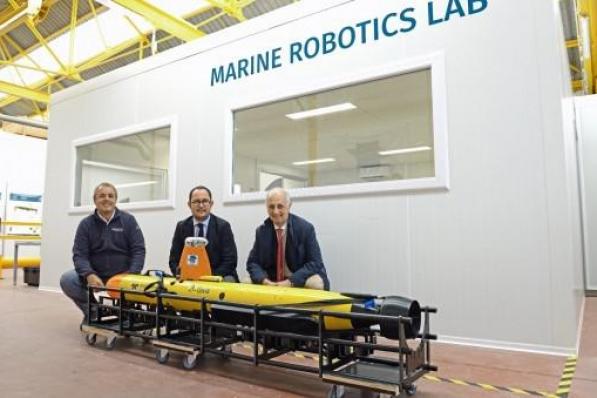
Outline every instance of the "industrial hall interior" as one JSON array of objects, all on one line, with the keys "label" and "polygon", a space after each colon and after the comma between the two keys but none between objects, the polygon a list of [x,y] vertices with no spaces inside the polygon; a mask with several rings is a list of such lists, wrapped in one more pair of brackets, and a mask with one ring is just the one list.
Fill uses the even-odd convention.
[{"label": "industrial hall interior", "polygon": [[491,397],[597,398],[597,0],[0,0],[0,397],[11,398],[83,396],[93,398],[189,397],[464,398]]}]

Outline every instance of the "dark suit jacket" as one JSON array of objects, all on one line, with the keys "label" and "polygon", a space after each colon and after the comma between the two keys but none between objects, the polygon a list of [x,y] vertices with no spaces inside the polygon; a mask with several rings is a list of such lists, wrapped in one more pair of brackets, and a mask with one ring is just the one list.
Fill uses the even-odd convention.
[{"label": "dark suit jacket", "polygon": [[[230,275],[235,277],[238,282],[238,276],[236,271],[237,263],[237,250],[233,234],[229,223],[223,219],[211,214],[206,237],[209,242],[206,248],[212,270],[212,275],[226,276]],[[173,275],[175,275],[184,246],[184,242],[187,237],[194,237],[193,217],[191,216],[183,220],[178,222],[173,237],[170,251],[169,262],[169,266]]]},{"label": "dark suit jacket", "polygon": [[[293,286],[302,287],[310,276],[317,274],[323,278],[325,290],[329,290],[329,283],[313,225],[304,219],[290,213],[287,224],[286,245],[285,255],[287,266],[294,273],[289,279]],[[247,260],[247,269],[253,282],[260,283],[266,278],[276,281],[276,262],[277,240],[275,231],[272,221],[268,218],[257,228],[254,245]]]}]

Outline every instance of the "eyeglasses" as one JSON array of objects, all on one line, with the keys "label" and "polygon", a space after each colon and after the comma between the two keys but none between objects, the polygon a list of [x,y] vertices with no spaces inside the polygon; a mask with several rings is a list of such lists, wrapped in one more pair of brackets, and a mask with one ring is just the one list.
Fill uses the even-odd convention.
[{"label": "eyeglasses", "polygon": [[200,205],[207,206],[211,204],[211,200],[207,199],[204,199],[200,200],[195,200],[191,201],[191,204],[196,205]]}]

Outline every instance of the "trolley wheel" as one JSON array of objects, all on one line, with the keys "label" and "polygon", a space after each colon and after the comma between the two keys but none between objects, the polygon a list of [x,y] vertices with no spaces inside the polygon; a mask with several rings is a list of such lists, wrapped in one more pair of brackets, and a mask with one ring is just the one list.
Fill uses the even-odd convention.
[{"label": "trolley wheel", "polygon": [[149,338],[153,337],[153,329],[148,329],[150,330],[145,330],[141,332],[141,335],[144,337]]},{"label": "trolley wheel", "polygon": [[405,387],[405,391],[407,396],[411,396],[415,395],[415,394],[417,390],[417,386],[413,384],[412,384]]},{"label": "trolley wheel", "polygon": [[96,342],[96,337],[97,337],[95,333],[88,333],[87,335],[86,333],[85,339],[88,345],[94,345]]},{"label": "trolley wheel", "polygon": [[106,342],[105,344],[107,349],[110,350],[114,349],[114,348],[116,344],[116,336],[109,336],[111,337],[107,337]]},{"label": "trolley wheel", "polygon": [[191,370],[195,367],[197,360],[197,358],[195,354],[188,354],[183,357],[183,362],[182,360],[183,367],[187,370]]},{"label": "trolley wheel", "polygon": [[334,384],[328,393],[327,398],[343,398],[345,394],[345,390],[344,386],[340,385]]},{"label": "trolley wheel", "polygon": [[157,361],[161,364],[165,364],[168,361],[169,357],[169,351],[166,349],[158,349],[156,352],[156,357]]}]

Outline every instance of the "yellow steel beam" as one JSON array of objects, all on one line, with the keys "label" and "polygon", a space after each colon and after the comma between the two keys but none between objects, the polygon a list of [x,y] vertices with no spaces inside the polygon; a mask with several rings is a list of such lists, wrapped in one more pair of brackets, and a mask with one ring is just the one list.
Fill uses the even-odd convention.
[{"label": "yellow steel beam", "polygon": [[50,98],[49,94],[37,90],[22,86],[19,86],[8,82],[0,81],[0,92],[2,92],[20,97],[21,98],[31,99],[40,102],[48,103]]},{"label": "yellow steel beam", "polygon": [[12,66],[18,69],[26,69],[40,72],[44,73],[48,75],[53,74],[53,75],[58,74],[60,72],[44,69],[38,66],[33,66],[20,64],[16,62],[9,60],[0,60],[0,66]]},{"label": "yellow steel beam", "polygon": [[[60,73],[56,71],[48,71],[40,67],[40,65],[34,59],[29,56],[29,53],[25,52],[11,37],[7,35],[4,38],[11,46],[17,50],[20,55],[22,54],[27,59],[34,64],[38,71],[45,73],[49,80],[52,81],[54,76]],[[7,55],[8,52],[2,40],[0,40],[0,45],[5,51]],[[15,64],[15,58],[9,57],[15,67],[19,66]],[[61,84],[60,86],[62,89],[63,87]]]},{"label": "yellow steel beam", "polygon": [[[27,18],[26,24],[30,31],[31,31],[38,41],[46,50],[56,62],[60,66],[62,73],[67,75],[71,75],[71,71],[69,69],[62,61],[48,44],[47,40],[41,34],[32,22]],[[78,80],[83,80],[81,77],[75,74],[72,74],[72,77]]]},{"label": "yellow steel beam", "polygon": [[16,15],[22,11],[27,7],[27,2],[25,1],[17,1],[19,2],[15,2],[17,6],[17,10],[13,7],[7,7],[1,10],[0,13],[0,24],[5,22],[9,20]]},{"label": "yellow steel beam", "polygon": [[[13,60],[12,56],[11,56],[6,47],[3,40],[0,39],[0,52],[4,59],[8,60],[8,62],[12,62]],[[23,78],[20,70],[13,64],[12,66],[14,67],[17,74],[24,87],[26,84]],[[32,100],[33,107],[34,107],[37,113],[42,112],[35,100]],[[31,59],[35,66],[39,67],[40,66]],[[14,43],[14,44],[19,52],[20,48]],[[10,36],[6,36],[5,39],[9,38],[11,42]],[[29,59],[28,55],[27,56]]]},{"label": "yellow steel beam", "polygon": [[70,29],[69,46],[69,60],[68,64],[69,72],[72,71],[74,64],[75,46],[76,32],[78,9],[78,0],[72,0],[71,7]]},{"label": "yellow steel beam", "polygon": [[[75,68],[79,74],[84,71],[111,61],[122,57],[130,55],[131,51],[123,54],[120,53],[133,45],[138,44],[138,39],[136,38],[122,43],[99,54],[79,64]],[[39,82],[31,86],[30,88],[39,90],[43,89],[52,84],[58,84],[65,77],[58,75]],[[19,97],[12,95],[8,97],[0,100],[0,108],[7,106],[19,100]],[[212,21],[225,15],[223,11],[199,23],[195,28],[199,29]],[[204,12],[212,7],[202,7],[186,15],[185,18],[191,18]],[[51,40],[67,31],[69,27],[65,27],[49,36],[46,40]],[[94,12],[92,11],[79,18],[78,23],[80,24],[94,16]],[[165,41],[171,39],[173,35],[167,35],[160,39],[159,42]],[[37,44],[23,51],[31,51],[40,46]],[[143,48],[148,46],[149,42],[144,43]],[[104,11],[108,8],[102,6],[101,10]],[[133,52],[139,51],[136,47]],[[2,44],[0,39],[0,45]]]},{"label": "yellow steel beam", "polygon": [[[48,79],[42,82],[37,83],[29,87],[30,89],[38,90],[46,87],[54,83],[58,84],[64,77],[57,76],[52,77],[48,77]],[[26,57],[28,53],[42,46],[42,43],[38,42],[33,45],[25,49],[13,45],[19,52],[18,56],[16,56],[12,59],[16,60],[20,57]],[[87,13],[79,18],[77,21],[79,25],[93,17],[98,11],[104,12],[108,8],[101,6]],[[70,25],[60,29],[46,37],[44,41],[50,41],[63,34],[70,29]],[[14,95],[12,95],[0,101],[0,107],[6,106],[19,100],[20,98]],[[50,7],[59,0],[45,0],[44,6]],[[7,35],[0,35],[0,39],[4,38],[8,40],[10,37]],[[75,74],[74,78],[78,78],[84,80],[77,74]],[[61,73],[65,73],[65,71],[61,71]],[[35,31],[39,34],[36,28]],[[0,41],[0,45],[2,45],[1,40]],[[11,43],[13,43],[11,38]]]},{"label": "yellow steel beam", "polygon": [[[30,17],[28,17],[23,19],[25,24],[36,38],[40,44],[46,48],[46,49],[54,59],[60,66],[64,73],[70,74],[68,70],[65,66],[57,56],[53,50],[48,46],[46,38],[38,31]],[[8,0],[9,3],[14,10],[18,9],[21,5],[15,1],[17,0]],[[73,79],[83,80],[75,74],[72,75]],[[49,7],[57,0],[53,0],[50,4],[46,4],[47,7]],[[20,54],[23,56],[25,54]]]},{"label": "yellow steel beam", "polygon": [[133,29],[137,32],[139,44],[138,51],[139,60],[143,60],[143,49],[144,43],[148,42],[148,40],[146,36],[136,24],[132,20],[129,16],[125,16],[126,21],[130,24]]},{"label": "yellow steel beam", "polygon": [[597,84],[595,72],[597,71],[597,1],[593,0],[577,0],[577,11],[579,18],[578,28],[581,29],[580,18],[587,18],[589,23],[590,31],[589,33],[590,37],[586,39],[590,42],[586,43],[582,42],[580,46],[588,46],[590,50],[591,56],[583,58],[583,69],[585,73],[585,79],[589,93],[595,93],[595,89]]},{"label": "yellow steel beam", "polygon": [[143,0],[113,0],[113,1],[131,11],[144,17],[157,28],[165,31],[184,41],[190,41],[198,38],[204,35],[204,33],[196,29],[193,25],[181,18],[168,13],[160,8],[153,5]]},{"label": "yellow steel beam", "polygon": [[256,0],[207,0],[207,2],[213,6],[222,9],[226,13],[242,22],[246,20],[243,11],[244,8],[254,2]]},{"label": "yellow steel beam", "polygon": [[[18,2],[14,0],[8,0],[11,6],[3,9],[0,13],[0,24],[5,25],[2,29],[2,33],[9,32],[13,28],[21,23],[28,16],[24,12],[27,7],[27,2]],[[22,14],[19,16],[17,15]]]},{"label": "yellow steel beam", "polygon": [[[24,78],[23,78],[21,70],[15,67],[15,71],[19,79],[21,84],[26,87],[26,83]],[[41,112],[41,110],[38,104],[35,100],[31,100],[32,106],[35,108],[36,112]]]},{"label": "yellow steel beam", "polygon": [[[85,22],[94,16],[98,10],[102,12],[107,10],[107,7],[101,6],[96,9],[85,14],[78,19],[78,23],[79,25]],[[70,29],[70,26],[66,26],[43,38],[48,42],[54,39],[63,34]],[[25,56],[26,53],[29,53],[38,48],[42,46],[42,43],[37,42],[25,49],[21,49],[19,56]],[[44,0],[43,7],[50,7],[60,0]],[[15,0],[9,0],[14,8],[17,6]],[[9,38],[9,35],[0,35],[0,38]],[[15,56],[15,61],[19,57]]]},{"label": "yellow steel beam", "polygon": [[[131,39],[112,48],[108,49],[104,52],[95,56],[84,62],[77,67],[78,71],[82,72],[101,65],[130,55],[135,52],[143,50],[151,45],[150,41],[146,40],[138,47],[136,47],[131,50],[124,52],[123,51],[136,44],[138,44],[138,39]],[[226,15],[222,12],[200,22],[196,27],[198,29],[206,25],[216,19]],[[203,12],[211,7],[206,8],[202,8],[186,16],[190,18]],[[172,39],[174,35],[167,35],[156,41],[159,43]],[[4,106],[2,101],[0,101],[0,107]],[[149,32],[145,32],[147,35]]]},{"label": "yellow steel beam", "polygon": [[593,80],[593,93],[597,92],[597,76],[595,75],[597,71],[597,1],[593,0],[589,2],[589,14],[591,30],[591,49]]},{"label": "yellow steel beam", "polygon": [[105,39],[105,36],[101,27],[95,7],[93,0],[88,0],[88,4],[90,8],[93,15],[94,20],[100,36],[102,43],[106,49],[108,47],[107,42]]}]

